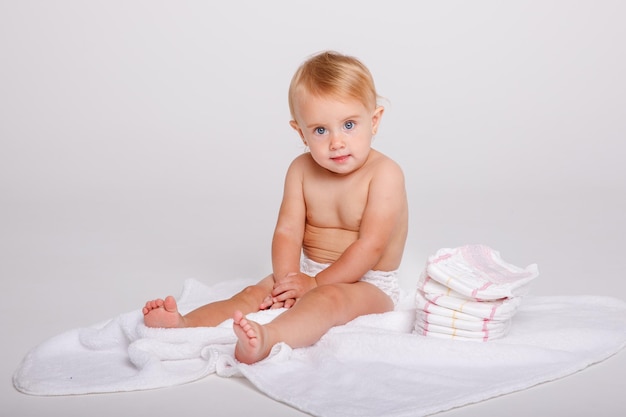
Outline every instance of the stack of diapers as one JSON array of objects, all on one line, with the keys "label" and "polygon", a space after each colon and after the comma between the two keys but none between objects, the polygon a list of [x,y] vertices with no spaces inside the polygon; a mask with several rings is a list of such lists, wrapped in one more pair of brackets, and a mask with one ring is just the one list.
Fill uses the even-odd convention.
[{"label": "stack of diapers", "polygon": [[486,341],[501,338],[507,334],[513,317],[520,305],[523,296],[528,293],[529,283],[539,275],[535,263],[523,269],[503,261],[498,252],[485,245],[467,245],[453,249],[443,248],[428,258],[427,265],[419,279],[416,294],[417,315],[414,333],[440,338],[479,341]]}]

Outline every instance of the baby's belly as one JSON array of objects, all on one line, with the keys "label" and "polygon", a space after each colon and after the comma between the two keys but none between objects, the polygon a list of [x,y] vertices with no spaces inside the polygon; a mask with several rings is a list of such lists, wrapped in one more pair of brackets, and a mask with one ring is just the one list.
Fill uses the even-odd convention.
[{"label": "baby's belly", "polygon": [[306,224],[303,245],[303,251],[306,256],[315,261],[321,263],[332,263],[337,260],[340,256],[358,237],[358,232],[339,228],[328,228],[318,227]]}]

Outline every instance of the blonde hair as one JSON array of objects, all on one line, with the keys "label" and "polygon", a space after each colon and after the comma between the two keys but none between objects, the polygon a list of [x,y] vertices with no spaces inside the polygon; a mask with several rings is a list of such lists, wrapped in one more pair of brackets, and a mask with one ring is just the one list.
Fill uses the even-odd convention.
[{"label": "blonde hair", "polygon": [[367,67],[356,58],[331,51],[324,51],[309,58],[298,68],[291,81],[288,95],[290,112],[293,119],[295,119],[294,104],[295,98],[299,88],[303,88],[308,93],[320,96],[329,96],[337,98],[350,98],[358,100],[367,107],[375,107],[378,97],[375,87],[373,78]]}]

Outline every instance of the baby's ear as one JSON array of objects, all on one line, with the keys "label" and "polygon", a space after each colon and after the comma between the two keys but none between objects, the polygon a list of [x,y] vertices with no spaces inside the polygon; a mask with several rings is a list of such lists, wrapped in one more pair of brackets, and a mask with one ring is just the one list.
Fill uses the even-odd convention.
[{"label": "baby's ear", "polygon": [[306,145],[306,141],[305,141],[303,133],[298,124],[295,120],[291,120],[289,123],[292,128],[297,131],[299,135]]},{"label": "baby's ear", "polygon": [[384,107],[382,106],[378,106],[374,111],[373,115],[372,116],[372,134],[376,134],[378,130],[381,119],[384,112]]}]

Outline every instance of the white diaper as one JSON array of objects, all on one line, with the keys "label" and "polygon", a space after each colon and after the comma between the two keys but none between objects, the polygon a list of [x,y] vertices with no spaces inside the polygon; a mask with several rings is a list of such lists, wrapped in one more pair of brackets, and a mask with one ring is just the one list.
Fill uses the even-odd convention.
[{"label": "white diaper", "polygon": [[[374,285],[390,297],[393,302],[394,306],[398,303],[400,296],[400,290],[397,277],[398,275],[398,270],[390,271],[370,270],[363,275],[360,280]],[[314,261],[307,257],[303,257],[301,261],[301,271],[306,274],[312,276],[316,275],[331,265],[329,264],[325,264]]]}]

